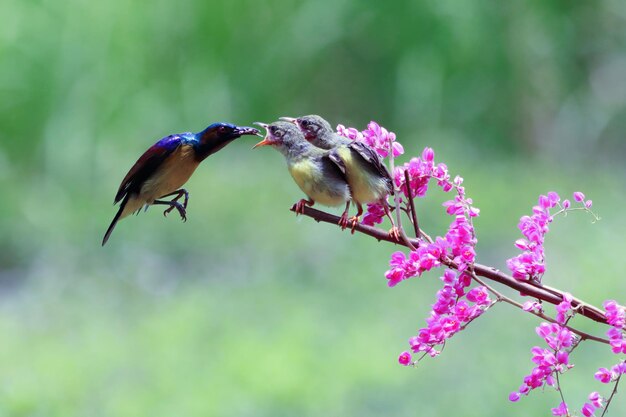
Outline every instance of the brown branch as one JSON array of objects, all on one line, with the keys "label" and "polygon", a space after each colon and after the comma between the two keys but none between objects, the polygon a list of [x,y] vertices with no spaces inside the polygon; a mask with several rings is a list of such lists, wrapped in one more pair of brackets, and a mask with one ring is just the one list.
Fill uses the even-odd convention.
[{"label": "brown branch", "polygon": [[[515,290],[519,291],[522,295],[532,297],[557,306],[563,299],[564,292],[553,288],[546,289],[542,288],[541,284],[517,280],[495,268],[475,263],[473,266],[474,274],[499,283]],[[603,311],[599,308],[575,298],[572,302],[572,307],[581,315],[599,323],[608,324]],[[357,224],[354,230],[374,238],[379,241],[384,241],[403,246],[408,246],[405,242],[396,240],[389,236],[387,231],[373,227],[361,224]],[[305,207],[303,215],[313,218],[316,222],[323,222],[337,225],[339,221],[339,217],[310,207]],[[418,247],[421,242],[416,239],[408,239],[413,246]],[[456,265],[449,261],[444,263],[451,268],[457,269]],[[290,209],[295,212],[295,206]]]}]

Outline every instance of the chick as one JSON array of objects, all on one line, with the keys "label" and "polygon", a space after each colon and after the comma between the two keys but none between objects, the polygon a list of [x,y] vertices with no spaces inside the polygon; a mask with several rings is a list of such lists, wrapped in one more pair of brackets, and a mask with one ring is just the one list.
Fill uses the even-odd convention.
[{"label": "chick", "polygon": [[263,123],[256,123],[267,130],[266,138],[253,147],[272,146],[284,155],[288,169],[295,182],[309,199],[301,199],[296,205],[296,213],[302,214],[305,206],[313,206],[315,202],[328,206],[339,206],[345,203],[345,209],[338,223],[344,228],[348,225],[348,211],[351,199],[350,188],[346,180],[346,176],[329,151],[318,148],[307,141],[302,133],[295,125],[287,122],[278,121],[268,125]]},{"label": "chick", "polygon": [[382,205],[392,224],[391,234],[395,236],[397,232],[387,201],[387,195],[393,195],[393,182],[389,172],[376,151],[364,143],[351,140],[337,134],[326,120],[317,115],[310,115],[297,118],[281,117],[281,119],[292,123],[298,127],[309,142],[317,147],[330,151],[330,156],[341,166],[351,190],[352,200],[357,207],[357,214],[349,219],[352,224],[353,232],[363,213],[363,204],[370,203],[378,203]]}]

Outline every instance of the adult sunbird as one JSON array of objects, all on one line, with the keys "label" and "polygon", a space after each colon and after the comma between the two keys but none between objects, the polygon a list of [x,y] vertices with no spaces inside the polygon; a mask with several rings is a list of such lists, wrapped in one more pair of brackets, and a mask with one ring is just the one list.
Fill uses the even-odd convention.
[{"label": "adult sunbird", "polygon": [[297,118],[281,117],[281,119],[294,124],[301,130],[305,138],[318,148],[330,150],[332,156],[338,163],[344,171],[351,190],[352,200],[357,207],[357,214],[349,219],[352,224],[353,233],[363,211],[363,204],[376,202],[382,205],[392,225],[390,234],[395,236],[397,232],[387,201],[387,196],[393,193],[393,183],[391,175],[376,151],[364,143],[351,140],[335,133],[328,121],[317,115],[309,115]]},{"label": "adult sunbird", "polygon": [[[144,153],[136,162],[123,179],[114,200],[114,205],[121,201],[120,207],[104,236],[102,245],[105,245],[119,220],[150,205],[165,205],[169,207],[164,211],[164,217],[174,209],[178,211],[182,220],[186,222],[186,211],[189,195],[186,189],[181,188],[187,181],[201,162],[210,155],[218,151],[235,139],[243,135],[261,135],[257,129],[250,127],[240,127],[226,123],[214,123],[202,131],[197,133],[188,132],[166,136],[157,142]],[[162,199],[170,196],[175,196],[171,201]],[[183,205],[177,201],[184,196]]]},{"label": "adult sunbird", "polygon": [[296,213],[303,213],[305,206],[313,206],[316,202],[328,206],[338,206],[346,203],[345,210],[341,217],[339,224],[344,228],[346,227],[351,196],[345,175],[335,161],[331,159],[329,151],[318,148],[309,143],[297,127],[290,123],[278,121],[271,124],[255,123],[267,130],[265,138],[253,147],[272,146],[284,155],[290,173],[298,186],[307,195],[308,199],[302,199],[296,203]]}]

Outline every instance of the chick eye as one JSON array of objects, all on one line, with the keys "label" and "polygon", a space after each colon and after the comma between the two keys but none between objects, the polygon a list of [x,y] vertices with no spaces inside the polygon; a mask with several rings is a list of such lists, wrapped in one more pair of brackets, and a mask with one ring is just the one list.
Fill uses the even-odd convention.
[{"label": "chick eye", "polygon": [[303,127],[307,127],[309,125],[309,121],[307,120],[303,120],[302,119],[301,124]]}]

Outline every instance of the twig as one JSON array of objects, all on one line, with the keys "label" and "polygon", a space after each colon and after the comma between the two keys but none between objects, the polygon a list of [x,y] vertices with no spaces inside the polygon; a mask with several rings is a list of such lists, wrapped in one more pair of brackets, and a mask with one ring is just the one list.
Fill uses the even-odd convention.
[{"label": "twig", "polygon": [[[405,245],[413,251],[420,245],[418,244],[413,244],[406,234],[402,225],[401,213],[400,196],[400,190],[396,187],[395,182],[392,178],[392,186],[394,190],[394,204],[396,208],[396,228]],[[389,159],[390,169],[392,176],[395,169],[392,142],[389,142]]]},{"label": "twig", "polygon": [[620,372],[620,374],[617,378],[613,389],[609,398],[608,399],[602,414],[601,413],[601,417],[604,417],[614,396],[617,392],[618,385],[622,375]]},{"label": "twig", "polygon": [[414,202],[410,185],[410,178],[408,169],[404,171],[405,177],[405,183],[407,191],[411,216],[414,228],[415,233],[415,237],[419,239],[420,237],[420,230],[416,213]]},{"label": "twig", "polygon": [[[532,310],[528,311],[523,309],[523,305],[499,292],[479,278],[478,278],[474,272],[471,272],[472,279],[476,281],[480,285],[484,286],[489,291],[496,296],[497,300],[507,303],[529,313],[549,322],[559,324],[554,318],[548,316],[541,312],[537,312]],[[580,340],[591,340],[602,343],[610,344],[609,340],[591,335],[585,332],[576,329],[566,324],[560,324],[560,326],[568,329],[581,338]]]},{"label": "twig", "polygon": [[[544,289],[539,286],[535,286],[525,281],[520,281],[494,268],[475,263],[473,269],[476,275],[499,283],[520,292],[523,295],[535,298],[554,305],[558,305],[563,299],[564,291],[559,291],[558,295]],[[406,242],[395,240],[388,235],[387,231],[361,224],[357,224],[354,230],[372,237],[380,241],[384,241],[408,247]],[[309,207],[305,207],[302,214],[312,218],[318,222],[323,222],[332,224],[336,226],[340,217]],[[599,323],[608,324],[603,311],[597,307],[587,303],[579,302],[583,307],[579,310],[581,315]],[[414,247],[419,245],[418,239],[408,239]],[[446,265],[456,270],[454,263],[447,262]],[[295,211],[295,206],[290,210]]]},{"label": "twig", "polygon": [[558,369],[555,373],[557,384],[557,391],[558,391],[561,398],[562,402],[565,406],[567,414],[567,417],[569,417],[571,416],[569,410],[565,401],[560,382],[559,373]]}]

